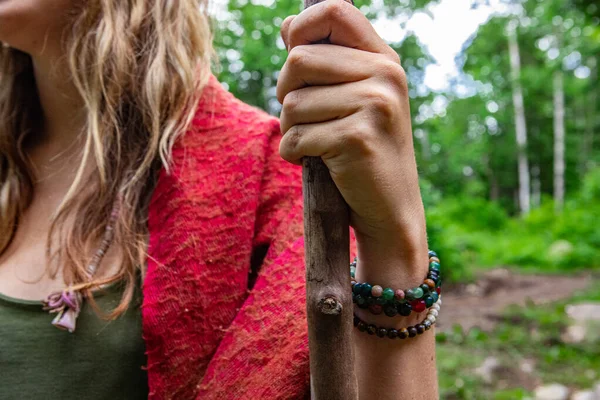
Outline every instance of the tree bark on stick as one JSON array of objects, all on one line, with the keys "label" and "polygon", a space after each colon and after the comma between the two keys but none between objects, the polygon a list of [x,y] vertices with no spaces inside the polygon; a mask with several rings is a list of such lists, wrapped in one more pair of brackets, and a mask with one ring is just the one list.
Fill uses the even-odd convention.
[{"label": "tree bark on stick", "polygon": [[[349,282],[349,209],[332,179],[327,167],[320,157],[306,157],[303,161],[303,184],[306,266],[307,309],[311,386],[311,400],[358,400],[358,385],[354,367],[353,324],[353,307]],[[319,2],[319,0],[305,0],[305,8]]]}]

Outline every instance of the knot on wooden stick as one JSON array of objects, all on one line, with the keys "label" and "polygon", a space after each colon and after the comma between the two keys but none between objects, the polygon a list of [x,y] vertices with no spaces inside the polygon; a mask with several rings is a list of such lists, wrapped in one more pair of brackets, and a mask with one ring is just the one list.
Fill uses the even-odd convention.
[{"label": "knot on wooden stick", "polygon": [[336,298],[332,297],[326,297],[319,300],[318,309],[321,313],[329,315],[337,315],[341,314],[342,310],[342,305]]}]

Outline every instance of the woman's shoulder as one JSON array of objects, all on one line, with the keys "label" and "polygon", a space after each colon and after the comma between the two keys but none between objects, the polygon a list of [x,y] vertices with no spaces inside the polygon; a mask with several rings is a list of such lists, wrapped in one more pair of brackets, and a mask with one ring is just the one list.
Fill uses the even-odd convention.
[{"label": "woman's shoulder", "polygon": [[223,151],[255,145],[260,147],[274,135],[278,136],[280,127],[278,119],[257,108],[244,103],[236,98],[221,86],[217,78],[211,75],[205,87],[189,130],[185,133],[181,144],[188,148],[194,144],[209,145],[210,147],[221,146]]},{"label": "woman's shoulder", "polygon": [[[241,191],[246,194],[244,198],[260,196],[259,192],[265,190],[264,179],[273,180],[272,184],[293,185],[296,181],[300,182],[298,167],[285,162],[279,155],[280,127],[278,119],[255,107],[245,104],[223,88],[215,77],[211,75],[204,89],[197,111],[189,128],[178,140],[172,150],[172,174],[167,174],[178,187],[188,190],[204,190],[211,185],[219,189],[214,194],[234,193]],[[168,176],[164,176],[163,182],[169,182]]]}]

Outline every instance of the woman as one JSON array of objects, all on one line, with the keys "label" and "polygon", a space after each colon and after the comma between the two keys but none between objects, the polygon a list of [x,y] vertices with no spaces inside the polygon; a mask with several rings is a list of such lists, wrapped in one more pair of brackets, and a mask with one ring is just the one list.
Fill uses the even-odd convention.
[{"label": "woman", "polygon": [[[356,280],[382,283],[390,287],[409,287],[421,283],[428,267],[424,214],[417,181],[405,77],[396,54],[378,37],[367,20],[354,7],[339,0],[328,0],[284,21],[281,32],[290,54],[278,81],[278,97],[284,106],[280,122],[232,98],[210,74],[211,38],[207,19],[197,0],[89,0],[5,0],[0,2],[0,239],[0,399],[76,398],[231,399],[303,399],[310,393],[304,298],[300,174],[297,165],[303,156],[321,156],[350,208],[359,259]],[[361,398],[437,398],[433,330],[408,340],[385,340],[356,331],[354,343]],[[413,312],[409,318],[381,316],[359,307],[355,314],[365,322],[399,329],[423,320],[424,314]],[[47,310],[55,315],[54,325],[70,330],[71,334],[52,328]],[[332,45],[310,44],[328,37]]]}]

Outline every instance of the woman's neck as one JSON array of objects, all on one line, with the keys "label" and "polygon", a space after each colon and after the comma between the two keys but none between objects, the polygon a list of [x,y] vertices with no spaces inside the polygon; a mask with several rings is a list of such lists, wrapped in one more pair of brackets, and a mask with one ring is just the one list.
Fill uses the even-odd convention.
[{"label": "woman's neck", "polygon": [[65,144],[72,143],[74,138],[79,135],[84,125],[85,119],[83,100],[77,91],[68,72],[65,59],[55,59],[33,58],[34,73],[40,102],[44,116],[44,138],[52,142],[59,142]]},{"label": "woman's neck", "polygon": [[43,131],[39,133],[39,139],[29,155],[37,169],[42,169],[56,163],[63,164],[68,160],[68,164],[74,161],[72,157],[80,154],[83,144],[82,132],[85,125],[85,109],[83,101],[77,91],[67,71],[65,59],[34,58],[33,62],[35,79],[37,87],[39,99],[43,114]]}]

